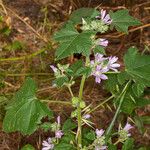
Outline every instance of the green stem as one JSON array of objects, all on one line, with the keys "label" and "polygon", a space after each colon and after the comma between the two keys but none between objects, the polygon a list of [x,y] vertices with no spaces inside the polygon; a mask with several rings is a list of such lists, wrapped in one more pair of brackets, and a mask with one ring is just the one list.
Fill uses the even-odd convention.
[{"label": "green stem", "polygon": [[[77,142],[78,146],[77,144],[77,149],[80,150],[82,145],[82,118],[81,109],[79,105],[77,108],[78,116],[77,114],[78,125],[77,138],[78,144]],[[84,86],[86,78],[86,77],[87,76],[83,75],[81,80],[79,92],[79,98],[80,102],[82,99]],[[86,56],[86,61],[85,66],[88,64],[89,60],[88,56],[87,58]]]},{"label": "green stem", "polygon": [[50,100],[41,100],[41,102],[45,102],[49,104],[52,103],[60,104],[65,105],[72,105],[72,103],[70,102],[62,101]]},{"label": "green stem", "polygon": [[111,131],[113,127],[118,115],[120,112],[121,107],[124,99],[124,97],[127,91],[128,86],[130,82],[131,81],[129,81],[124,88],[118,98],[122,97],[121,98],[119,104],[119,105],[115,114],[111,123],[106,131],[106,138],[108,139],[111,133]]},{"label": "green stem", "polygon": [[70,86],[67,86],[69,91],[71,95],[71,97],[74,97],[74,95]]}]

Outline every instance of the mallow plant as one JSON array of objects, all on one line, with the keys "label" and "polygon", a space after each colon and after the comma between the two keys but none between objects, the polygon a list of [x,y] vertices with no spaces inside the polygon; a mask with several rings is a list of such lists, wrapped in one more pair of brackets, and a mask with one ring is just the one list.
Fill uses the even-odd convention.
[{"label": "mallow plant", "polygon": [[[128,33],[128,27],[141,24],[138,20],[129,15],[128,10],[119,10],[115,12],[110,11],[109,13],[104,10],[99,11],[92,8],[82,8],[73,12],[69,19],[59,31],[55,33],[54,40],[59,43],[55,55],[55,64],[50,65],[50,69],[54,72],[55,79],[52,84],[52,86],[60,88],[66,87],[70,93],[70,102],[72,106],[72,111],[69,118],[63,124],[59,115],[54,123],[53,113],[42,100],[40,101],[36,96],[36,84],[31,78],[27,78],[21,89],[15,94],[11,103],[6,108],[6,113],[3,124],[3,130],[6,132],[20,131],[23,135],[30,135],[38,129],[41,128],[45,132],[50,131],[50,134],[48,138],[43,140],[41,147],[42,150],[117,150],[119,146],[123,150],[133,150],[141,149],[138,145],[134,146],[134,140],[131,133],[132,129],[133,128],[137,127],[142,135],[144,132],[144,119],[137,114],[136,109],[148,105],[150,102],[145,96],[147,89],[150,85],[150,56],[139,53],[137,48],[133,47],[129,48],[123,59],[124,65],[120,64],[117,56],[108,56],[105,52],[105,48],[110,45],[108,39],[104,38],[103,35],[111,30],[116,30],[120,32]],[[104,86],[102,87],[112,95],[106,98],[95,107],[85,102],[83,95],[85,83],[89,78],[93,78],[97,86]],[[109,127],[99,128],[95,128],[94,124],[91,120],[91,113],[97,109],[101,109],[101,106],[107,103],[113,104],[115,109],[114,117],[110,121]],[[82,58],[76,61],[72,64],[61,64],[61,60],[73,55],[75,54],[81,54]],[[72,88],[76,83],[77,80],[81,80],[80,82],[78,94],[73,92]],[[48,117],[46,122],[41,121],[42,117]],[[123,117],[122,121],[118,121],[118,116]],[[125,66],[124,69],[120,69],[120,65]]]}]

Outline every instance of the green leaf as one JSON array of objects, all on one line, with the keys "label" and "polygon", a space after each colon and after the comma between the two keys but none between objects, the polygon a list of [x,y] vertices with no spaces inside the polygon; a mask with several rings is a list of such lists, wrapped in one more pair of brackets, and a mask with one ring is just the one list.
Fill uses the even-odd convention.
[{"label": "green leaf", "polygon": [[119,84],[122,85],[128,80],[130,79],[130,77],[126,71],[124,71],[122,72],[117,75]]},{"label": "green leaf", "polygon": [[105,81],[105,88],[113,94],[115,94],[119,92],[119,85],[117,77],[117,74],[108,74],[110,75],[106,75],[108,76],[108,80]]},{"label": "green leaf", "polygon": [[127,97],[126,95],[122,104],[121,109],[124,113],[129,114],[131,114],[136,107],[136,103],[131,96],[132,95],[127,95]]},{"label": "green leaf", "polygon": [[76,128],[77,126],[74,122],[73,123],[71,119],[67,119],[64,124],[62,128],[63,131],[66,132],[70,131]]},{"label": "green leaf", "polygon": [[117,29],[117,31],[128,33],[128,27],[131,26],[139,25],[141,24],[139,20],[136,19],[129,15],[129,14],[128,10],[119,10],[115,12],[111,12],[110,15],[110,16],[113,21],[112,20],[112,25],[116,27],[115,28]]},{"label": "green leaf", "polygon": [[32,145],[28,144],[26,145],[22,148],[20,149],[23,150],[35,150],[35,149]]},{"label": "green leaf", "polygon": [[99,15],[99,11],[95,10],[97,9],[91,8],[82,8],[75,10],[72,14],[71,13],[70,20],[76,24],[80,23],[82,18],[87,18],[91,19],[97,17],[95,16]]},{"label": "green leaf", "polygon": [[134,139],[130,138],[126,140],[122,148],[122,150],[133,150],[134,144]]},{"label": "green leaf", "polygon": [[48,115],[50,117],[52,116],[52,112],[47,108],[45,104],[41,103],[36,97],[35,95],[36,91],[36,85],[34,81],[30,78],[27,78],[21,89],[16,93],[11,104],[7,107],[7,111],[3,122],[3,130],[6,132],[12,132],[19,131],[24,134],[31,134],[38,128],[38,124],[40,124],[40,120],[44,117]]},{"label": "green leaf", "polygon": [[117,150],[117,146],[112,144],[109,144],[108,146],[108,150]]},{"label": "green leaf", "polygon": [[94,49],[94,53],[97,54],[95,53],[106,54],[105,51],[104,47],[100,46],[96,46]]},{"label": "green leaf", "polygon": [[138,97],[142,95],[144,91],[144,86],[145,88],[144,84],[136,83],[138,84],[134,83],[132,86],[133,93],[136,94],[134,95]]},{"label": "green leaf", "polygon": [[140,98],[136,98],[136,106],[139,107],[143,107],[150,104],[150,99]]},{"label": "green leaf", "polygon": [[44,122],[44,123],[40,125],[40,129],[41,127],[44,131],[45,132],[46,132],[51,129],[51,123],[47,122]]},{"label": "green leaf", "polygon": [[54,150],[75,150],[73,146],[73,145],[66,143],[64,143],[60,142],[59,144],[55,146]]},{"label": "green leaf", "polygon": [[93,33],[94,35],[94,32],[92,31],[85,31],[81,33],[80,33],[76,30],[72,24],[70,24],[65,27],[67,28],[64,28],[55,34],[54,39],[55,37],[55,40],[60,42],[60,44],[58,48],[56,50],[56,60],[59,60],[67,57],[75,53],[81,53],[85,56],[89,56],[90,54],[90,49],[92,46],[92,42],[91,38],[90,38]]},{"label": "green leaf", "polygon": [[124,59],[126,70],[126,71],[135,82],[138,83],[142,84],[146,86],[150,86],[150,56],[148,55],[140,55],[135,47],[131,47],[128,51],[126,55],[125,54]]},{"label": "green leaf", "polygon": [[70,133],[65,133],[65,135],[61,138],[61,142],[66,143],[70,143],[75,141],[75,135],[73,133],[69,132]]},{"label": "green leaf", "polygon": [[68,68],[69,70],[69,72],[68,72],[70,76],[76,77],[81,75],[80,72],[81,68],[84,68],[83,61],[81,60],[79,60],[77,61]]},{"label": "green leaf", "polygon": [[63,76],[63,77],[56,78],[54,81],[54,84],[56,84],[56,86],[61,87],[66,83],[70,82],[69,81],[68,77],[67,76]]},{"label": "green leaf", "polygon": [[140,119],[142,120],[143,124],[147,124],[150,125],[150,116],[141,116]]},{"label": "green leaf", "polygon": [[134,119],[136,126],[137,126],[139,131],[140,131],[141,134],[143,134],[145,130],[143,123],[140,117],[136,115],[135,117],[134,115]]},{"label": "green leaf", "polygon": [[87,138],[89,140],[94,141],[95,139],[95,132],[92,130],[89,131],[89,132],[85,134],[85,138]]}]

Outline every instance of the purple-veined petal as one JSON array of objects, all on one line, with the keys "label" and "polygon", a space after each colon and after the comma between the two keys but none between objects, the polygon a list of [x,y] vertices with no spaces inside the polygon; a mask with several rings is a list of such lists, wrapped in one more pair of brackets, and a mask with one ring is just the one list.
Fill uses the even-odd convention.
[{"label": "purple-veined petal", "polygon": [[103,10],[102,8],[101,12],[101,16],[102,20],[103,20],[106,14],[106,10]]},{"label": "purple-veined petal", "polygon": [[96,77],[95,80],[96,83],[100,83],[101,81],[100,77]]},{"label": "purple-veined petal", "polygon": [[128,131],[134,127],[132,126],[127,122],[124,128],[122,128],[126,131]]},{"label": "purple-veined petal", "polygon": [[58,115],[57,120],[58,125],[60,125],[60,115],[59,117]]},{"label": "purple-veined petal", "polygon": [[118,59],[118,57],[114,56],[112,58],[112,55],[109,59],[109,63],[111,63],[111,64],[116,62]]},{"label": "purple-veined petal", "polygon": [[59,130],[55,132],[55,137],[59,139],[62,137],[63,133],[61,130]]},{"label": "purple-veined petal", "polygon": [[58,69],[52,65],[50,65],[51,68],[54,72],[55,74],[58,70]]},{"label": "purple-veined petal", "polygon": [[100,78],[103,80],[107,80],[108,78],[105,74],[101,74]]},{"label": "purple-veined petal", "polygon": [[112,64],[111,67],[117,68],[120,67],[120,64],[114,63],[116,64]]}]

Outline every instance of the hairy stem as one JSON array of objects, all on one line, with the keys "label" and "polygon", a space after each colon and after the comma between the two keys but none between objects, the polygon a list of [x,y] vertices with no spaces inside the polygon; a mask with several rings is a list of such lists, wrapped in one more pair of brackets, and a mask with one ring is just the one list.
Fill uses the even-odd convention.
[{"label": "hairy stem", "polygon": [[[79,104],[77,108],[78,116],[77,114],[78,126],[77,136],[78,146],[77,145],[78,149],[79,150],[80,150],[82,145],[82,122],[81,109]],[[87,76],[83,75],[81,80],[79,92],[79,99],[81,102],[83,94],[84,85],[86,78],[86,77]],[[90,58],[86,57],[86,62],[85,67],[88,63],[89,59]]]},{"label": "hairy stem", "polygon": [[124,99],[124,97],[127,91],[128,86],[130,82],[131,81],[129,81],[124,88],[121,93],[119,97],[117,98],[120,98],[119,106],[118,107],[113,118],[111,123],[106,131],[106,135],[107,139],[108,139],[111,133],[113,127],[118,115],[120,112],[121,107]]}]

